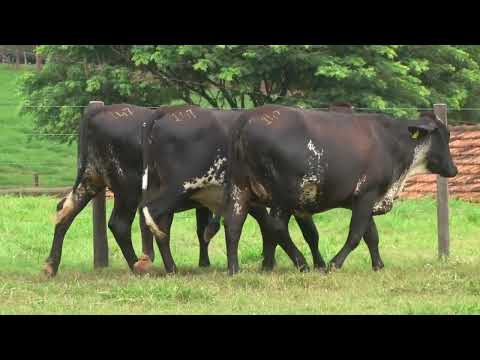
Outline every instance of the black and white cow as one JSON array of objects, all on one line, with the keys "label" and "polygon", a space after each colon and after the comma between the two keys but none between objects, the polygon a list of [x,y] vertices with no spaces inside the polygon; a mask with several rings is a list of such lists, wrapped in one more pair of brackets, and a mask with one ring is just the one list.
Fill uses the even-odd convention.
[{"label": "black and white cow", "polygon": [[[47,276],[53,276],[57,273],[60,262],[64,237],[68,229],[76,217],[94,196],[107,187],[114,193],[114,207],[108,224],[129,266],[133,270],[138,260],[132,245],[131,234],[131,226],[141,198],[141,189],[143,168],[141,140],[142,124],[153,114],[153,110],[128,104],[117,104],[112,106],[97,107],[93,105],[88,106],[81,121],[79,141],[79,166],[76,180],[71,192],[58,203],[54,236],[50,254],[43,269]],[[208,241],[204,241],[203,234],[211,218],[211,212],[205,207],[197,209],[197,231],[200,247],[199,266],[206,266],[210,264],[208,253]],[[149,261],[154,259],[152,235],[145,223],[143,213],[140,213],[140,223],[143,251]],[[218,229],[218,223],[216,227],[213,224],[209,227]],[[142,271],[142,263],[137,270]],[[209,239],[214,235],[210,232]],[[161,248],[161,252],[168,252]]]},{"label": "black and white cow", "polygon": [[[225,181],[225,173],[228,163],[228,134],[231,127],[244,111],[213,110],[187,105],[169,108],[162,108],[146,123],[143,137],[145,170],[144,174],[142,211],[151,230],[159,238],[168,244],[171,222],[171,216],[173,212],[204,206],[208,207],[218,216],[223,215],[223,193]],[[324,268],[325,264],[318,250],[318,234],[312,219],[295,217],[312,252],[315,267]],[[264,251],[275,247],[270,230],[270,218],[264,206],[253,206],[247,210],[259,223],[263,239]],[[300,270],[309,270],[304,257],[292,241],[285,240],[278,242]],[[271,270],[274,265],[274,257],[265,258],[262,266],[264,270]],[[172,256],[165,254],[165,267],[174,269],[175,265]]]},{"label": "black and white cow", "polygon": [[[227,176],[225,227],[229,273],[234,274],[239,270],[237,250],[243,224],[249,209],[254,204],[270,207],[277,239],[288,242],[289,236],[285,220],[293,214],[306,216],[336,208],[347,208],[353,210],[347,242],[329,264],[329,269],[340,268],[348,255],[359,243],[362,237],[367,242],[374,270],[384,267],[378,248],[378,235],[373,216],[387,213],[392,208],[394,200],[409,176],[424,171],[447,177],[454,177],[458,173],[449,152],[449,130],[432,114],[423,114],[418,120],[406,121],[397,120],[381,114],[362,114],[316,111],[280,106],[269,105],[256,108],[241,115],[232,129],[229,153],[230,164]],[[265,251],[266,258],[273,256],[271,251]]]}]

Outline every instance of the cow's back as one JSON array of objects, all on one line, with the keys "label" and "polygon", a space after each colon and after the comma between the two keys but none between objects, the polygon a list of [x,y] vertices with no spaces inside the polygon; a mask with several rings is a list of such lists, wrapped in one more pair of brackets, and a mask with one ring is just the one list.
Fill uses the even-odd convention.
[{"label": "cow's back", "polygon": [[[302,206],[299,202],[307,202],[307,197],[312,196],[311,203],[321,203],[324,208],[340,203],[348,204],[358,179],[372,167],[377,167],[380,162],[384,163],[381,150],[381,143],[374,140],[378,136],[375,117],[355,114],[305,110],[279,106],[264,106],[246,114],[240,119],[238,132],[233,138],[233,150],[239,160],[235,167],[240,173],[244,173],[252,187],[257,189],[262,188],[262,192],[271,194],[277,190],[277,199],[282,198],[292,207]],[[385,174],[379,173],[379,178]]]},{"label": "cow's back", "polygon": [[102,182],[113,190],[125,187],[127,183],[132,186],[140,192],[142,165],[141,130],[143,122],[152,116],[153,110],[148,108],[127,104],[116,104],[105,106],[97,111],[90,117],[86,116],[84,120],[87,133],[86,142],[80,150],[85,170],[81,177],[94,177],[96,182]]}]

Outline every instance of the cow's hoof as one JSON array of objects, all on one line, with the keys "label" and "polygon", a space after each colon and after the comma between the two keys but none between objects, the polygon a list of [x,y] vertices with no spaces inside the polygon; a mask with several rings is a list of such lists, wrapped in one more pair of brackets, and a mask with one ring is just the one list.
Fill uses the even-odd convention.
[{"label": "cow's hoof", "polygon": [[382,270],[384,268],[384,264],[382,263],[380,264],[374,265],[373,267],[373,271],[377,272],[378,271]]},{"label": "cow's hoof", "polygon": [[327,272],[330,273],[334,272],[338,269],[339,269],[335,263],[334,262],[330,262],[327,268]]},{"label": "cow's hoof", "polygon": [[228,274],[229,276],[233,276],[239,273],[239,268],[235,268],[233,269],[228,269]]},{"label": "cow's hoof", "polygon": [[302,264],[304,265],[300,265],[299,268],[300,272],[305,273],[310,271],[310,269],[308,265],[306,264]]},{"label": "cow's hoof", "polygon": [[55,277],[56,273],[56,272],[53,267],[50,263],[46,263],[43,268],[43,272],[46,277],[50,278]]},{"label": "cow's hoof", "polygon": [[133,272],[136,274],[140,275],[148,273],[153,264],[149,256],[147,255],[142,255],[138,260],[133,266]]},{"label": "cow's hoof", "polygon": [[325,265],[321,266],[319,266],[315,267],[315,271],[316,269],[319,273],[323,274],[327,274],[328,271]]},{"label": "cow's hoof", "polygon": [[210,263],[209,259],[205,259],[207,260],[200,260],[199,263],[199,267],[210,267],[211,264]]},{"label": "cow's hoof", "polygon": [[262,272],[266,272],[268,273],[273,271],[274,267],[274,265],[272,264],[262,264],[261,270]]}]

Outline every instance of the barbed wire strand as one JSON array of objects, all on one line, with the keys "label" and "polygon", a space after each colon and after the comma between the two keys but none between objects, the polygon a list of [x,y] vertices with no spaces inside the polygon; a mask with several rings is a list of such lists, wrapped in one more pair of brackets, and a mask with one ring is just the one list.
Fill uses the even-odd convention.
[{"label": "barbed wire strand", "polygon": [[[64,107],[77,108],[85,108],[89,105],[26,105],[18,104],[0,103],[0,106],[8,106],[17,107],[22,106],[26,108],[60,108]],[[425,111],[432,110],[433,107],[420,108],[414,107],[390,107],[380,108],[362,107],[358,107],[352,106],[356,110],[370,110],[374,111],[395,110],[412,110]],[[463,108],[457,109],[447,108],[448,111],[480,111],[480,108]],[[310,108],[305,109],[318,110],[328,110],[330,107],[314,107]],[[162,108],[162,106],[144,106],[142,107],[154,109]],[[247,110],[247,108],[226,108],[225,110]],[[217,110],[220,108],[206,107],[203,107],[204,109]],[[285,97],[291,99],[295,97],[293,97]],[[307,101],[310,101],[308,98]],[[316,101],[312,99],[312,101]]]}]

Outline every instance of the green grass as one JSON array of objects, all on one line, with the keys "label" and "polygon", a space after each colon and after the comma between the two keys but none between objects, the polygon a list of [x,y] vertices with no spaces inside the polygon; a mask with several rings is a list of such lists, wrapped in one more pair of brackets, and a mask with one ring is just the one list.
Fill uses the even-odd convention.
[{"label": "green grass", "polygon": [[0,64],[0,187],[12,187],[31,186],[33,182],[33,173],[38,171],[39,175],[40,186],[67,186],[72,184],[76,174],[76,146],[55,143],[47,140],[41,140],[30,135],[34,132],[33,127],[33,119],[29,116],[20,116],[18,106],[10,104],[20,104],[20,99],[16,90],[16,81],[21,74],[26,71],[33,71],[34,66],[24,66],[16,69],[6,64]]},{"label": "green grass", "polygon": [[[480,205],[451,200],[451,255],[448,262],[437,261],[436,218],[435,202],[431,199],[400,201],[389,215],[377,217],[380,240],[380,249],[386,268],[378,273],[372,272],[367,247],[362,243],[350,256],[342,269],[333,274],[323,275],[313,271],[305,274],[297,272],[281,249],[276,250],[278,265],[272,273],[261,273],[261,245],[259,228],[250,217],[244,228],[240,244],[241,273],[233,278],[226,275],[226,259],[223,229],[212,241],[210,248],[212,268],[198,269],[198,247],[195,231],[195,217],[192,211],[177,214],[172,227],[172,251],[180,271],[176,276],[166,276],[157,253],[153,275],[138,278],[130,273],[110,232],[109,235],[110,267],[100,271],[92,271],[92,246],[91,207],[85,209],[72,226],[64,242],[62,263],[56,279],[45,279],[40,271],[51,246],[55,205],[58,200],[46,197],[34,198],[3,197],[0,212],[0,314],[42,314],[61,313],[88,314],[92,313],[121,314],[167,313],[172,314],[431,314],[480,314],[480,242]],[[320,249],[326,259],[331,259],[345,242],[350,214],[348,210],[334,210],[327,213],[315,215],[315,220],[321,236]],[[296,224],[292,222],[290,226],[292,237],[312,265],[311,256]],[[140,251],[140,236],[136,219],[134,226],[133,236],[136,252]],[[112,205],[110,200],[107,205],[110,212]]]}]

